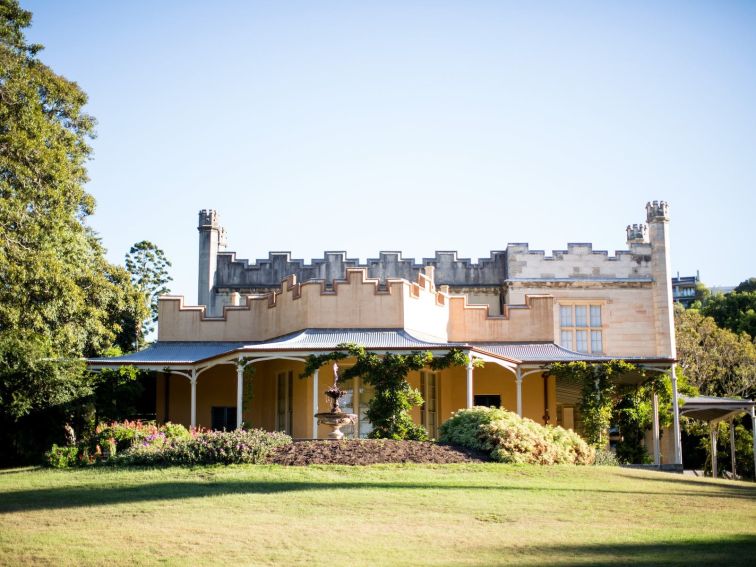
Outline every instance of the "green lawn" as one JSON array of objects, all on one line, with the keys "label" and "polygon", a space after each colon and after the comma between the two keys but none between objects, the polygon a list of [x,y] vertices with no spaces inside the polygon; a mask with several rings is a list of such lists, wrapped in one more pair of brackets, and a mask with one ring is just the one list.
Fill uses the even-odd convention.
[{"label": "green lawn", "polygon": [[668,474],[614,468],[481,465],[336,467],[233,466],[190,469],[126,470],[97,469],[62,471],[20,469],[0,472],[0,564],[193,565],[507,565],[564,565],[641,563],[659,565],[756,565],[756,484],[703,480]]}]

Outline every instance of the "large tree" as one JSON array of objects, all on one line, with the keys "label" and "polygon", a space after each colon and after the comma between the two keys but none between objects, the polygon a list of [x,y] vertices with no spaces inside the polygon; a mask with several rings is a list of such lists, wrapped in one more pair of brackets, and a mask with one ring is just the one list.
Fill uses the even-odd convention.
[{"label": "large tree", "polygon": [[675,313],[675,320],[677,344],[677,354],[682,368],[689,382],[705,395],[749,397],[756,395],[756,346],[749,335],[745,333],[736,333],[728,329],[720,328],[712,317],[708,317],[694,309],[686,310],[676,306]]},{"label": "large tree", "polygon": [[749,290],[751,283],[747,280],[739,285],[735,291],[725,294],[715,294],[705,300],[701,309],[702,314],[713,318],[718,326],[737,333],[747,333],[752,338],[756,338],[756,291]]},{"label": "large tree", "polygon": [[144,240],[133,245],[125,259],[126,268],[131,275],[131,281],[144,296],[150,310],[149,317],[142,322],[138,338],[139,346],[144,341],[144,337],[153,331],[158,319],[158,300],[159,296],[170,292],[167,284],[173,280],[168,271],[172,264],[166,257],[164,251],[151,242]]},{"label": "large tree", "polygon": [[143,320],[147,313],[143,296],[132,286],[127,270],[107,263],[99,240],[85,222],[94,209],[94,198],[83,189],[87,179],[86,163],[91,153],[89,141],[94,135],[94,120],[83,109],[88,99],[78,85],[55,73],[37,58],[42,46],[28,44],[23,31],[31,24],[31,13],[20,8],[17,0],[0,0],[0,366],[0,428],[16,422],[25,415],[73,400],[91,389],[82,365],[70,361],[102,352],[117,343],[127,347],[132,319]]}]

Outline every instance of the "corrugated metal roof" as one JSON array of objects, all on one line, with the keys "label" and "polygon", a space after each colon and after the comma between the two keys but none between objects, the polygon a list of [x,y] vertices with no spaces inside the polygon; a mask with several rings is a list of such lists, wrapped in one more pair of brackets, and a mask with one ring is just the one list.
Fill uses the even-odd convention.
[{"label": "corrugated metal roof", "polygon": [[140,364],[190,364],[235,350],[246,344],[242,342],[156,342],[144,350],[112,358],[98,358],[88,359],[87,362],[92,365],[117,365]]},{"label": "corrugated metal roof", "polygon": [[[473,348],[482,353],[515,361],[532,362],[606,361],[618,357],[598,356],[571,351],[552,343],[463,343],[426,341],[413,336],[404,329],[307,329],[266,341],[256,342],[157,342],[144,350],[113,358],[94,358],[87,361],[91,366],[150,365],[192,364],[236,351],[251,353],[291,351],[326,351],[335,349],[337,345],[344,343],[358,344],[373,350],[393,349],[424,350],[459,348]],[[625,360],[643,361],[643,357],[629,357]]]},{"label": "corrugated metal roof", "polygon": [[308,329],[276,339],[254,344],[246,345],[244,350],[273,350],[332,349],[343,343],[352,343],[361,345],[369,349],[396,349],[414,348],[421,349],[454,347],[454,343],[424,341],[416,338],[403,329],[345,329]]},{"label": "corrugated metal roof", "polygon": [[680,414],[684,415],[705,421],[715,421],[730,418],[742,413],[749,412],[756,405],[756,401],[730,398],[722,398],[707,396],[701,396],[697,397],[681,397],[683,404],[680,409]]},{"label": "corrugated metal roof", "polygon": [[553,343],[472,343],[473,346],[496,355],[518,360],[525,362],[532,361],[544,362],[594,361],[602,361],[609,360],[613,357],[599,356],[571,351]]}]

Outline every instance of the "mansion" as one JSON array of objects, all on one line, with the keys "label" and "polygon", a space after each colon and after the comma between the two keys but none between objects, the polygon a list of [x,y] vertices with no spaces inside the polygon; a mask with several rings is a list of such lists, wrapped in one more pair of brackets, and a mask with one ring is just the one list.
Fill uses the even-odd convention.
[{"label": "mansion", "polygon": [[[545,368],[552,362],[626,360],[650,372],[669,372],[676,393],[674,366],[676,360],[669,248],[668,203],[657,201],[646,204],[646,223],[627,225],[627,248],[610,255],[585,243],[572,243],[550,255],[518,242],[475,262],[457,257],[456,252],[440,252],[417,263],[398,252],[383,252],[363,264],[341,252],[328,252],[309,263],[291,258],[289,253],[271,252],[266,259],[250,262],[224,250],[227,237],[214,210],[199,211],[199,284],[197,305],[188,305],[182,296],[160,297],[158,341],[145,350],[119,357],[88,360],[92,370],[129,365],[156,372],[156,419],[203,427],[232,428],[241,425],[284,431],[296,438],[325,438],[328,427],[319,425],[313,415],[329,407],[324,391],[333,380],[333,370],[326,365],[309,378],[299,378],[308,355],[332,352],[340,343],[355,343],[377,353],[427,351],[442,355],[455,348],[485,364],[411,373],[407,381],[421,392],[425,402],[412,415],[435,438],[439,426],[458,409],[476,405],[501,406],[535,421],[581,431],[580,388],[546,375]],[[372,428],[365,415],[372,387],[355,378],[339,385],[348,392],[341,406],[358,417],[349,435],[365,437]],[[657,427],[646,442],[659,463],[681,463],[677,399],[674,395],[674,429],[660,438]],[[622,376],[619,381],[638,382],[642,376]],[[244,366],[254,364],[254,378],[244,373]]]}]

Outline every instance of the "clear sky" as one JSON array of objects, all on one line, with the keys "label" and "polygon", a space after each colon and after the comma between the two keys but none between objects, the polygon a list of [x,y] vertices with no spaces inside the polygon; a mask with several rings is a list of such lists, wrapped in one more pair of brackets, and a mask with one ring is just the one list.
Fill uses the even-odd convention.
[{"label": "clear sky", "polygon": [[371,2],[22,1],[35,15],[29,38],[46,46],[40,57],[56,71],[79,83],[91,99],[87,110],[99,120],[89,188],[99,204],[91,223],[101,236],[112,261],[120,263],[131,244],[145,238],[161,246],[174,263],[172,290],[196,302],[197,210],[215,207],[229,233],[229,248],[245,258],[267,257],[268,250],[290,250],[296,258],[322,257],[324,250],[344,250],[364,260],[382,250],[402,250],[406,257],[425,258],[437,250],[457,249],[462,257],[485,257],[510,242],[529,242],[532,249],[564,249],[567,242],[593,242],[596,249],[625,249],[625,225],[645,221],[645,201],[663,198],[671,203],[672,269],[688,276],[699,270],[706,284],[733,285],[756,274],[754,227],[756,220],[756,2],[584,2],[382,1]]}]

